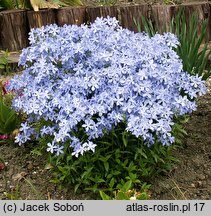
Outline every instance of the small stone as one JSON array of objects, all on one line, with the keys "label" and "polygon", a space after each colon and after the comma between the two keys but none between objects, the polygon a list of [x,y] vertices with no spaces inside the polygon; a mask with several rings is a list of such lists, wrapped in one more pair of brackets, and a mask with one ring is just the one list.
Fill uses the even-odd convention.
[{"label": "small stone", "polygon": [[201,198],[201,200],[208,200],[209,199],[209,195],[202,195]]},{"label": "small stone", "polygon": [[171,189],[171,186],[168,184],[166,184],[165,187],[167,190]]},{"label": "small stone", "polygon": [[202,174],[199,174],[198,177],[199,180],[205,180],[206,178],[206,176]]},{"label": "small stone", "polygon": [[15,188],[15,186],[14,185],[10,185],[9,187],[12,192]]},{"label": "small stone", "polygon": [[35,162],[33,163],[34,167],[40,166],[39,165],[39,163],[37,162]]},{"label": "small stone", "polygon": [[20,173],[13,175],[12,180],[15,181],[19,181],[23,179],[23,177],[24,179],[27,174],[26,172],[20,172]]},{"label": "small stone", "polygon": [[205,173],[206,173],[208,179],[209,177],[211,180],[211,170],[207,170]]},{"label": "small stone", "polygon": [[158,193],[156,196],[159,200],[160,196]]},{"label": "small stone", "polygon": [[0,171],[5,169],[5,164],[4,163],[0,163]]},{"label": "small stone", "polygon": [[193,182],[190,186],[194,188],[196,187],[194,183]]},{"label": "small stone", "polygon": [[34,167],[32,161],[28,161],[27,169],[30,170],[32,170]]},{"label": "small stone", "polygon": [[197,186],[200,187],[204,184],[203,183],[202,181],[197,181]]}]

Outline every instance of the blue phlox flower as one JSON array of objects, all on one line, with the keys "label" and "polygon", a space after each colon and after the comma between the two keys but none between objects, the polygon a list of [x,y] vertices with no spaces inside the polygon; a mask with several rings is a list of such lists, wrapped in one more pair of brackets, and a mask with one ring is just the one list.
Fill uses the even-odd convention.
[{"label": "blue phlox flower", "polygon": [[21,134],[19,133],[15,138],[15,143],[18,143],[20,146],[25,143],[25,140]]},{"label": "blue phlox flower", "polygon": [[21,123],[21,126],[19,130],[26,134],[27,132],[28,134],[28,132],[31,127],[27,125],[29,124],[26,122],[25,123]]},{"label": "blue phlox flower", "polygon": [[48,148],[47,149],[46,148],[47,152],[54,153],[55,149],[57,148],[54,143],[54,142],[50,143],[47,143]]},{"label": "blue phlox flower", "polygon": [[[16,111],[21,111],[27,114],[27,121],[21,125],[21,130],[15,141],[21,145],[32,137],[35,133],[32,126],[44,121],[49,123],[39,128],[37,138],[50,137],[51,141],[47,145],[47,151],[58,155],[63,153],[64,143],[70,143],[73,155],[77,157],[87,151],[94,151],[96,146],[95,139],[104,136],[103,131],[109,131],[123,120],[127,131],[138,137],[142,137],[147,145],[152,145],[155,140],[154,135],[165,145],[175,142],[171,132],[174,115],[183,115],[191,112],[196,109],[195,98],[206,93],[206,87],[201,77],[190,75],[183,71],[182,61],[174,50],[179,44],[178,38],[173,33],[156,34],[151,38],[145,33],[135,33],[127,29],[120,27],[116,18],[110,17],[104,18],[100,17],[89,25],[65,25],[61,27],[54,24],[32,30],[29,34],[30,46],[22,51],[19,63],[24,69],[23,74],[14,77],[9,83],[8,90],[14,91],[16,95],[13,101],[13,106]],[[77,136],[79,130],[83,131],[85,139]]]},{"label": "blue phlox flower", "polygon": [[63,148],[64,150],[64,146],[56,145],[55,151],[57,156],[64,153]]}]

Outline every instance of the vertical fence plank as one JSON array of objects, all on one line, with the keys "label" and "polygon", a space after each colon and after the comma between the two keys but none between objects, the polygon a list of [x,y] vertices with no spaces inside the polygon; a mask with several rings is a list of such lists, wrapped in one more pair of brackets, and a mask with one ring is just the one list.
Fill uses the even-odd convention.
[{"label": "vertical fence plank", "polygon": [[147,5],[134,5],[132,6],[120,6],[120,20],[121,24],[124,28],[128,28],[129,30],[137,32],[137,27],[134,21],[134,20],[141,25],[141,28],[143,31],[141,17],[143,16],[147,18],[149,18],[150,14],[150,7]]},{"label": "vertical fence plank", "polygon": [[66,8],[61,8],[57,10],[57,15],[56,13],[57,20],[57,24],[61,26],[65,24],[75,24],[79,25],[82,24],[86,22],[86,8],[84,7],[64,7]]},{"label": "vertical fence plank", "polygon": [[27,16],[29,24],[30,29],[33,28],[35,28],[43,26],[50,24],[56,23],[56,10],[54,9],[43,9],[45,10],[35,11],[27,11]]},{"label": "vertical fence plank", "polygon": [[109,16],[112,17],[116,17],[118,20],[118,8],[115,6],[101,6],[97,7],[87,7],[86,10],[86,21],[88,22],[92,22],[98,17],[105,17]]},{"label": "vertical fence plank", "polygon": [[150,19],[151,19],[153,24],[157,23],[156,24],[158,25],[158,29],[159,33],[161,33],[166,30],[167,32],[170,28],[170,24],[173,17],[173,15],[175,12],[175,6],[171,6],[155,5],[157,6],[152,6],[151,11]]},{"label": "vertical fence plank", "polygon": [[198,30],[198,34],[200,34],[202,23],[205,19],[208,19],[209,23],[208,22],[208,27],[206,36],[206,40],[211,40],[211,34],[210,36],[211,27],[210,12],[211,14],[210,4],[205,2],[204,3],[196,2],[194,4],[194,2],[191,4],[184,4],[184,8],[186,16],[186,20],[188,21],[193,13],[196,12],[198,16],[199,26]]},{"label": "vertical fence plank", "polygon": [[187,24],[188,24],[193,13],[196,13],[198,16],[199,25],[198,26],[198,34],[200,34],[203,21],[207,18],[209,22],[206,36],[206,40],[211,40],[211,29],[210,4],[206,3],[191,3],[193,4],[188,4],[178,5],[180,6],[173,5],[169,6],[161,5],[152,6],[152,11],[150,19],[151,19],[153,23],[158,23],[159,31],[161,34],[164,30],[168,32],[172,18],[174,17],[178,14],[179,10],[183,9],[185,14]]},{"label": "vertical fence plank", "polygon": [[1,49],[8,49],[8,51],[13,51],[20,50],[28,45],[28,34],[29,30],[28,23],[25,10],[13,10],[11,11],[4,11],[0,12],[0,39],[0,43]]}]

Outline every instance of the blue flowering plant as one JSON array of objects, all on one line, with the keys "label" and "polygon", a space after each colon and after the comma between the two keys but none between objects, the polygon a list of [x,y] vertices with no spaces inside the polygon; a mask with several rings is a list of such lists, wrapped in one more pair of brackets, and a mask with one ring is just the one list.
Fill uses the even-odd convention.
[{"label": "blue flowering plant", "polygon": [[179,44],[177,37],[172,33],[156,34],[150,38],[146,33],[135,33],[119,26],[118,21],[114,18],[97,18],[95,22],[90,25],[65,25],[61,27],[51,25],[31,30],[29,38],[30,46],[22,51],[19,64],[24,67],[23,74],[15,76],[10,82],[8,89],[17,93],[13,101],[14,110],[27,114],[27,120],[21,124],[20,132],[16,137],[16,142],[21,145],[31,139],[45,140],[46,150],[57,155],[63,154],[66,145],[70,146],[72,156],[78,157],[88,151],[94,152],[98,145],[97,140],[111,131],[121,123],[125,125],[124,131],[136,137],[141,137],[147,146],[151,146],[156,140],[165,145],[174,144],[175,138],[172,133],[175,118],[190,113],[196,109],[196,97],[205,94],[206,89],[201,77],[191,75],[184,71],[182,62],[174,50]]}]

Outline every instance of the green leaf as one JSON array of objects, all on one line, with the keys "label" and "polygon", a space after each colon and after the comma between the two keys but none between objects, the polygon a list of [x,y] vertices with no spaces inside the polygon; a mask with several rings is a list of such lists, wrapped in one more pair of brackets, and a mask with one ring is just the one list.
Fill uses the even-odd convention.
[{"label": "green leaf", "polygon": [[17,116],[15,112],[11,112],[11,114],[7,120],[4,127],[6,129],[4,130],[8,132],[6,133],[11,133],[13,131],[17,128]]},{"label": "green leaf", "polygon": [[119,164],[121,163],[120,159],[116,159],[114,160],[118,163],[116,164]]},{"label": "green leaf", "polygon": [[56,184],[60,184],[62,182],[58,179],[56,178],[51,180],[48,182]]},{"label": "green leaf", "polygon": [[82,183],[77,183],[79,184],[76,184],[74,188],[74,192],[76,193],[81,184]]},{"label": "green leaf", "polygon": [[104,162],[104,166],[107,173],[109,170],[109,164],[106,160],[106,162]]},{"label": "green leaf", "polygon": [[89,175],[91,172],[93,168],[94,167],[90,167],[89,169],[84,172],[83,173],[81,176],[82,179],[84,179],[84,177],[89,176]]},{"label": "green leaf", "polygon": [[11,108],[5,105],[1,99],[0,101],[0,118],[2,122],[6,122],[7,120],[10,116],[11,115],[16,112]]},{"label": "green leaf", "polygon": [[145,158],[146,160],[148,158],[144,151],[143,150],[142,146],[141,148],[138,148],[137,150],[137,154],[139,154]]},{"label": "green leaf", "polygon": [[158,161],[158,157],[154,152],[153,150],[150,150],[151,154],[157,164]]},{"label": "green leaf", "polygon": [[115,180],[116,179],[112,178],[109,184],[109,187],[112,189],[114,185],[115,181]]},{"label": "green leaf", "polygon": [[119,189],[123,192],[128,192],[128,191],[132,186],[132,181],[130,180],[128,181]]},{"label": "green leaf", "polygon": [[65,167],[62,166],[58,166],[58,170],[62,172],[63,175],[67,173],[66,165]]},{"label": "green leaf", "polygon": [[15,111],[11,108],[5,105],[1,99],[0,101],[0,127],[1,133],[9,134],[10,133],[15,130],[18,126],[17,127],[18,121],[18,117]]},{"label": "green leaf", "polygon": [[128,198],[127,194],[123,193],[125,192],[119,191],[116,197],[116,200],[129,200],[129,196]]},{"label": "green leaf", "polygon": [[126,131],[125,130],[122,134],[122,138],[124,146],[127,147],[128,141],[128,135]]},{"label": "green leaf", "polygon": [[106,194],[101,190],[99,192],[102,199],[103,200],[111,200],[111,197]]},{"label": "green leaf", "polygon": [[13,0],[1,0],[0,5],[1,3],[1,6],[5,9],[14,9],[15,8],[15,4],[14,4]]}]

